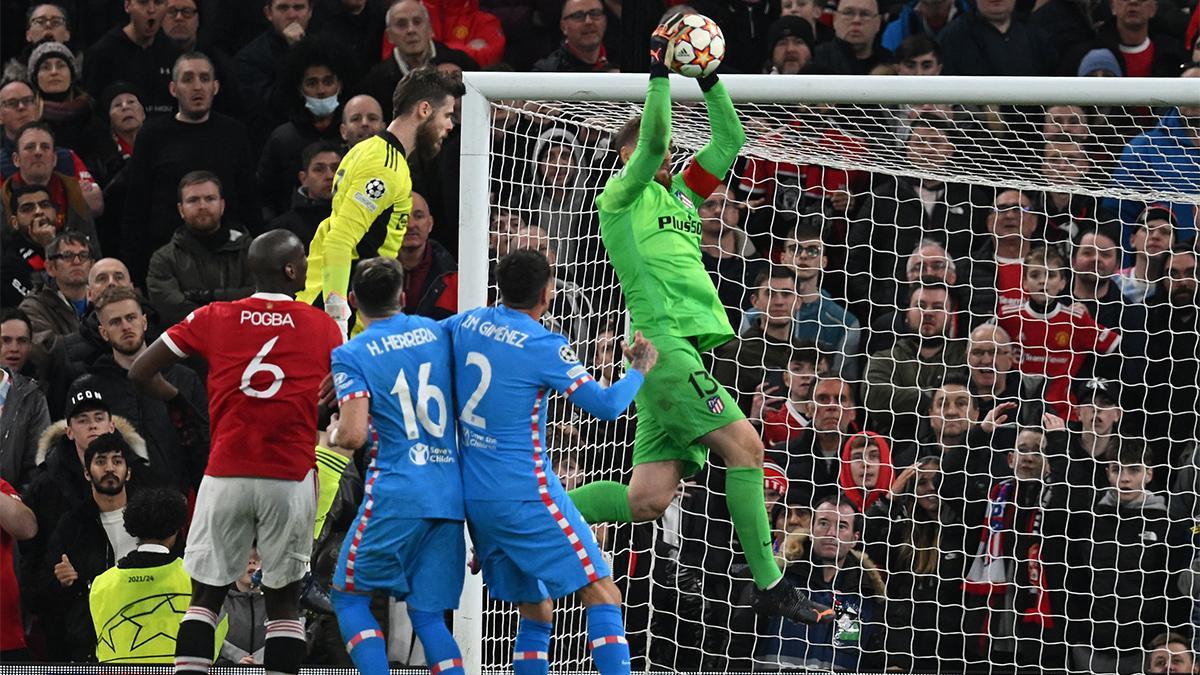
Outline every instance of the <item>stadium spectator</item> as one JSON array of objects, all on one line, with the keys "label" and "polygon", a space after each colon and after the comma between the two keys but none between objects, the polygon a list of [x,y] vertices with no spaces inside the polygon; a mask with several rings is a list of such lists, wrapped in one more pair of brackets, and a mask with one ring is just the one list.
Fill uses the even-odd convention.
[{"label": "stadium spectator", "polygon": [[[1098,212],[1098,200],[1094,196],[1075,193],[1050,191],[1043,193],[1038,210],[1045,215],[1046,220],[1044,229],[1046,241],[1053,242],[1071,240],[1078,232],[1078,223],[1096,219]],[[1096,170],[1084,147],[1083,141],[1072,137],[1050,136],[1042,149],[1041,175],[1049,182],[1058,185],[1075,185],[1083,181],[1096,178]]]},{"label": "stadium spectator", "polygon": [[175,64],[171,91],[178,101],[179,112],[172,116],[153,119],[139,133],[138,142],[127,169],[129,190],[122,221],[122,259],[129,267],[135,282],[143,282],[151,254],[169,241],[181,223],[177,202],[179,180],[190,171],[206,170],[216,174],[221,181],[231,219],[254,233],[261,225],[253,168],[255,164],[244,125],[239,121],[212,110],[213,97],[219,87],[211,61],[200,53],[182,55]]},{"label": "stadium spectator", "polygon": [[702,220],[700,248],[702,258],[732,325],[740,323],[742,311],[749,307],[754,288],[754,281],[764,271],[768,262],[757,257],[742,226],[746,205],[736,201],[726,185],[722,183],[697,207],[698,214]]},{"label": "stadium spectator", "polygon": [[791,269],[772,265],[769,270],[762,271],[754,281],[751,309],[746,312],[746,318],[738,337],[717,348],[713,354],[712,376],[732,393],[745,414],[750,415],[755,392],[763,392],[764,382],[782,383],[780,374],[787,369],[792,346],[798,303],[796,275]]},{"label": "stadium spectator", "polygon": [[29,321],[17,309],[7,308],[0,314],[0,399],[0,460],[0,478],[19,489],[24,489],[32,479],[36,468],[36,452],[38,439],[51,422],[45,397],[35,381],[21,374],[15,358],[23,348],[27,354],[30,329]]},{"label": "stadium spectator", "polygon": [[84,454],[85,476],[90,486],[90,495],[62,517],[50,533],[44,565],[51,567],[56,581],[49,594],[64,625],[68,643],[56,646],[60,654],[70,661],[91,661],[96,657],[97,643],[88,608],[88,596],[94,580],[117,561],[135,549],[136,541],[124,528],[123,519],[128,498],[128,484],[135,472],[130,466],[133,460],[133,450],[120,434],[114,432],[101,435],[89,443]]},{"label": "stadium spectator", "polygon": [[791,503],[810,506],[820,498],[837,493],[842,450],[851,433],[859,431],[856,421],[856,403],[851,384],[838,375],[819,376],[813,388],[813,414],[811,423],[784,446],[782,453],[777,453],[786,470],[794,496]]},{"label": "stadium spectator", "polygon": [[959,279],[969,284],[973,290],[970,309],[972,323],[989,320],[1005,307],[1022,303],[1022,261],[1032,248],[1032,238],[1039,225],[1039,215],[1033,211],[1033,203],[1030,195],[1016,190],[1001,190],[996,195],[991,209],[986,218],[986,236],[977,238],[976,246],[969,256],[960,259],[957,265]]},{"label": "stadium spectator", "polygon": [[896,70],[898,75],[908,76],[912,75],[933,76],[942,74],[943,62],[940,48],[935,40],[923,34],[919,34],[908,37],[897,46],[894,53]]},{"label": "stadium spectator", "polygon": [[215,301],[230,301],[247,297],[253,293],[253,285],[247,260],[247,252],[252,238],[223,219],[225,204],[220,179],[209,171],[188,172],[180,181],[178,209],[183,222],[166,245],[154,252],[150,260],[146,283],[151,302],[157,309],[165,326],[180,322],[197,308]]},{"label": "stadium spectator", "polygon": [[1154,296],[1160,281],[1164,277],[1166,264],[1175,241],[1175,217],[1168,206],[1151,204],[1143,213],[1133,228],[1130,240],[1133,252],[1133,264],[1118,271],[1113,280],[1126,300],[1131,303],[1145,303]]},{"label": "stadium spectator", "polygon": [[[828,263],[821,229],[813,222],[801,221],[784,241],[780,257],[780,264],[793,270],[797,279],[796,290],[799,302],[794,325],[794,339],[815,344],[822,352],[830,354],[831,368],[845,371],[848,376],[856,375],[861,342],[861,330],[858,318],[851,314],[822,287],[822,277]],[[751,317],[751,312],[746,313],[747,320]]]},{"label": "stadium spectator", "polygon": [[749,417],[753,423],[761,420],[761,429],[764,446],[771,448],[791,440],[812,423],[813,409],[813,388],[819,374],[823,372],[828,360],[822,359],[814,347],[806,345],[795,345],[791,348],[787,367],[782,373],[780,385],[773,385],[766,381],[756,390]]},{"label": "stadium spectator", "polygon": [[[944,284],[949,292],[948,310],[952,315],[951,319],[959,337],[970,326],[972,317],[967,310],[970,295],[973,290],[969,286],[957,284],[957,271],[955,262],[937,240],[923,239],[908,257],[905,266],[905,279],[893,289],[896,298],[877,311],[877,316],[872,323],[864,352],[870,354],[891,348],[897,337],[908,332],[906,314],[913,290],[921,284],[922,280]],[[890,306],[898,309],[885,312]],[[876,281],[882,285],[890,285],[883,281]]]},{"label": "stadium spectator", "polygon": [[433,37],[451,48],[464,52],[481,66],[490,66],[499,62],[503,56],[506,40],[500,21],[494,14],[481,10],[479,0],[456,0],[452,2],[425,0],[424,4],[428,10]]},{"label": "stadium spectator", "polygon": [[607,17],[601,0],[566,0],[562,7],[559,28],[563,35],[563,42],[556,50],[533,64],[532,71],[537,72],[604,72],[616,68],[610,65],[604,43],[607,26]]},{"label": "stadium spectator", "polygon": [[1060,668],[1065,665],[1060,617],[1064,614],[1061,595],[1061,560],[1049,560],[1047,540],[1062,534],[1046,530],[1049,511],[1046,506],[1053,503],[1058,486],[1046,481],[1050,467],[1048,456],[1056,452],[1049,447],[1050,436],[1063,429],[1062,419],[1047,414],[1043,422],[1044,428],[1027,427],[1019,432],[1015,446],[1007,454],[1012,476],[995,481],[989,492],[989,507],[982,525],[968,522],[968,527],[980,532],[980,539],[965,578],[964,589],[968,596],[964,631],[979,640],[967,640],[969,665],[990,662],[996,666],[1024,668],[1037,667]]},{"label": "stadium spectator", "polygon": [[218,82],[228,82],[229,86],[221,88],[214,97],[213,108],[219,112],[233,116],[243,116],[245,111],[239,88],[233,84],[237,82],[235,63],[232,56],[223,49],[212,44],[212,40],[206,40],[202,45],[199,38],[201,23],[200,7],[195,0],[167,0],[162,21],[162,32],[176,47],[180,54],[196,52],[203,52],[209,57],[214,66],[215,76]]},{"label": "stadium spectator", "polygon": [[44,368],[49,361],[49,356],[63,336],[77,330],[87,305],[87,278],[93,263],[93,253],[88,239],[82,234],[72,231],[66,231],[56,236],[46,247],[48,283],[21,301],[19,307],[30,319],[34,330],[32,360],[39,369]]},{"label": "stadium spectator", "polygon": [[[1022,400],[1022,380],[1020,371],[1016,368],[1017,356],[1010,334],[995,323],[984,323],[970,332],[967,356],[968,386],[980,418],[984,418],[994,409],[1007,403],[1016,404]],[[1009,419],[1014,421],[1027,419],[1019,414],[1009,414]],[[1036,412],[1040,415],[1040,406],[1035,406],[1029,401],[1028,409],[1039,408]],[[997,447],[1011,447],[1011,443],[997,445]],[[1015,405],[1005,409],[1016,411]]]},{"label": "stadium spectator", "polygon": [[425,316],[438,320],[449,317],[457,311],[458,269],[454,256],[437,241],[430,236],[434,223],[428,204],[422,195],[414,191],[412,195],[413,204],[404,239],[397,257],[404,268],[404,313]]},{"label": "stadium spectator", "polygon": [[[51,372],[56,380],[60,377],[66,378],[63,390],[101,355],[110,351],[110,347],[101,335],[99,328],[100,322],[94,305],[102,293],[110,287],[118,286],[132,289],[133,285],[127,268],[121,261],[114,258],[102,258],[92,265],[87,278],[85,313],[80,320],[79,329],[67,335],[62,342],[62,354],[55,352]],[[150,334],[155,335],[161,332],[156,314],[147,316],[153,328]],[[52,396],[48,394],[52,413],[61,412]],[[66,399],[63,395],[58,403]],[[54,372],[61,369],[65,372]]]},{"label": "stadium spectator", "polygon": [[[61,556],[51,561],[47,556],[50,536],[64,516],[91,498],[91,489],[85,468],[89,466],[84,454],[92,442],[102,435],[118,431],[134,452],[125,456],[126,462],[139,477],[143,468],[147,468],[145,442],[126,419],[111,416],[106,403],[98,392],[83,389],[71,390],[66,409],[66,419],[55,422],[39,440],[38,451],[39,472],[24,495],[25,503],[37,514],[38,535],[20,546],[21,577],[27,610],[38,617],[48,646],[65,645],[69,642],[60,606],[54,602],[61,586],[54,573],[54,567],[61,562]],[[50,656],[53,660],[66,660],[53,646]]]},{"label": "stadium spectator", "polygon": [[300,186],[291,192],[291,208],[270,222],[268,229],[284,228],[294,232],[305,245],[306,252],[320,223],[330,215],[332,202],[334,177],[344,153],[341,145],[326,141],[319,141],[304,148],[300,158],[301,167],[297,176]]},{"label": "stadium spectator", "polygon": [[217,665],[261,664],[265,645],[265,622],[267,618],[265,602],[260,583],[255,581],[255,576],[262,566],[256,549],[251,549],[245,573],[236,580],[226,596],[222,609],[229,622],[229,629],[221,646]]},{"label": "stadium spectator", "polygon": [[1109,0],[1110,18],[1098,26],[1096,46],[1108,49],[1122,64],[1123,77],[1175,77],[1179,72],[1179,66],[1186,61],[1183,46],[1179,37],[1161,29],[1153,20],[1158,9],[1158,0]]},{"label": "stadium spectator", "polygon": [[1169,519],[1166,498],[1148,488],[1156,467],[1145,445],[1137,439],[1122,439],[1119,452],[1107,462],[1107,487],[1090,509],[1069,512],[1067,538],[1068,639],[1072,644],[1071,657],[1076,668],[1096,672],[1139,673],[1145,661],[1140,646],[1169,627],[1187,621],[1188,605],[1172,591],[1169,581],[1173,571],[1186,568],[1191,554],[1181,522]]},{"label": "stadium spectator", "polygon": [[313,143],[321,141],[339,141],[340,129],[336,122],[341,118],[341,101],[346,75],[344,60],[333,44],[327,45],[309,39],[289,51],[280,97],[287,105],[289,120],[273,129],[261,152],[257,173],[257,180],[263,212],[263,222],[269,221],[288,210],[296,184],[296,175],[304,168],[301,160],[304,149]]},{"label": "stadium spectator", "polygon": [[45,248],[55,236],[58,212],[48,191],[44,186],[26,185],[15,188],[12,192],[10,204],[5,210],[9,215],[7,225],[0,236],[2,247],[0,251],[0,278],[2,282],[0,293],[0,306],[15,307],[28,295],[47,282]]},{"label": "stadium spectator", "polygon": [[[581,286],[563,275],[555,275],[554,293],[548,310],[543,314],[542,321],[549,329],[567,336],[572,346],[581,350],[593,334],[590,322],[594,314],[591,301]],[[553,268],[558,260],[557,242],[549,237],[544,229],[537,225],[517,225],[500,247],[507,252],[521,248],[530,248],[545,255]]]},{"label": "stadium spectator", "polygon": [[[760,72],[762,65],[767,59],[767,46],[762,37],[768,33],[771,23],[780,16],[776,3],[770,2],[748,3],[737,0],[693,0],[686,4],[672,3],[678,12],[686,7],[713,20],[721,28],[728,45],[737,45],[741,48],[727,50],[722,72],[735,73],[753,73]],[[822,16],[815,29],[818,43],[830,38],[832,32],[822,28],[828,20]],[[661,19],[656,11],[647,28],[646,35]],[[815,8],[813,12],[820,14],[821,8]],[[640,50],[645,43],[639,43]]]},{"label": "stadium spectator", "polygon": [[942,627],[961,625],[963,597],[960,580],[965,572],[967,529],[954,499],[948,499],[942,491],[946,474],[938,457],[929,455],[900,470],[886,492],[865,513],[864,535],[865,553],[886,576],[887,609],[885,619],[887,628],[886,657],[889,667],[903,672],[964,671],[962,635]]},{"label": "stadium spectator", "polygon": [[898,336],[892,349],[871,354],[866,367],[864,401],[868,410],[868,427],[888,430],[890,436],[897,439],[915,439],[919,419],[917,415],[923,392],[941,382],[948,372],[961,369],[966,365],[967,341],[961,338],[963,327],[956,327],[950,308],[949,288],[938,282],[923,282],[913,290],[906,314],[906,334]]},{"label": "stadium spectator", "polygon": [[228,84],[238,87],[248,116],[246,124],[259,147],[270,130],[286,120],[287,105],[282,104],[292,93],[285,91],[278,80],[291,50],[308,36],[312,10],[311,0],[267,0],[263,5],[263,12],[268,24],[261,33],[238,51],[235,56],[235,81]]},{"label": "stadium spectator", "polygon": [[843,498],[831,497],[820,500],[815,506],[812,517],[811,534],[801,533],[789,535],[785,541],[782,553],[787,563],[786,573],[798,586],[808,588],[814,602],[823,602],[835,609],[834,621],[817,624],[802,624],[775,617],[769,621],[764,635],[760,635],[756,657],[779,669],[796,668],[833,669],[855,671],[881,669],[885,642],[883,578],[873,562],[857,548],[863,536],[863,517],[853,504]]},{"label": "stadium spectator", "polygon": [[369,95],[382,105],[387,107],[385,118],[390,119],[392,97],[395,87],[403,77],[413,70],[423,66],[454,62],[464,70],[476,70],[479,66],[469,55],[435,40],[433,36],[429,12],[421,0],[398,0],[389,7],[386,17],[386,37],[394,47],[389,58],[375,64],[358,85],[358,93]]},{"label": "stadium spectator", "polygon": [[833,23],[836,39],[818,45],[814,52],[812,61],[809,65],[809,71],[818,74],[869,75],[877,66],[890,62],[892,53],[880,45],[878,41],[882,20],[877,0],[839,0]]},{"label": "stadium spectator", "polygon": [[[43,102],[26,80],[5,80],[0,83],[0,124],[3,128],[3,132],[0,136],[0,180],[6,180],[17,171],[12,155],[17,152],[16,139],[17,134],[28,125],[41,120],[43,112]],[[54,170],[86,182],[93,180],[87,166],[68,148],[56,146],[52,153],[54,160]]]},{"label": "stadium spectator", "polygon": [[853,434],[843,447],[841,454],[841,467],[839,473],[839,484],[843,496],[860,511],[868,508],[887,493],[895,478],[895,471],[892,463],[890,445],[884,437],[872,431],[864,431]]},{"label": "stadium spectator", "polygon": [[360,94],[349,99],[342,108],[342,117],[339,129],[341,137],[347,149],[351,148],[359,142],[383,130],[384,126],[382,109],[379,102],[370,95]]},{"label": "stadium spectator", "polygon": [[14,568],[14,541],[26,541],[37,534],[37,520],[35,514],[23,503],[17,489],[0,477],[0,494],[5,495],[0,501],[0,590],[0,635],[0,662],[12,663],[30,660],[27,652],[22,615],[21,588]]},{"label": "stadium spectator", "polygon": [[14,189],[23,185],[38,185],[47,187],[59,215],[55,228],[60,232],[65,229],[79,231],[96,242],[96,236],[93,215],[103,209],[102,193],[93,181],[81,181],[57,170],[55,165],[56,149],[55,137],[48,125],[43,122],[33,122],[21,129],[16,135],[12,160],[15,171],[4,183],[2,191],[5,198],[4,208],[8,209],[9,197]]},{"label": "stadium spectator", "polygon": [[[90,618],[97,636],[96,657],[100,663],[173,663],[179,621],[176,606],[190,595],[191,583],[177,552],[176,539],[188,516],[188,504],[182,495],[170,489],[142,490],[132,497],[124,510],[123,529],[136,540],[136,549],[123,556],[117,556],[116,565],[94,579],[90,599]],[[131,612],[137,612],[136,627],[127,626]]]},{"label": "stadium spectator", "polygon": [[131,83],[117,82],[106,87],[101,97],[100,111],[108,120],[107,138],[102,142],[97,171],[101,177],[105,210],[96,219],[100,249],[116,253],[122,250],[121,235],[121,224],[127,198],[128,176],[124,171],[132,155],[137,137],[145,123],[146,115],[141,101],[142,95]]},{"label": "stadium spectator", "polygon": [[1123,297],[1116,274],[1119,261],[1119,227],[1111,223],[1100,223],[1093,227],[1085,227],[1074,238],[1071,260],[1072,274],[1071,299],[1084,306],[1100,325],[1119,330],[1123,338],[1122,351],[1129,355],[1142,356],[1147,341],[1146,324],[1146,308]]},{"label": "stadium spectator", "polygon": [[1050,37],[1040,27],[1015,13],[1016,0],[981,0],[974,11],[962,14],[942,30],[938,39],[944,59],[944,74],[986,76],[991,75],[1030,76],[1054,74],[1058,65],[1058,53]]},{"label": "stadium spectator", "polygon": [[770,25],[766,38],[768,60],[761,71],[768,74],[799,74],[808,66],[812,59],[815,45],[814,30],[809,21],[798,16],[782,16]]},{"label": "stadium spectator", "polygon": [[372,2],[365,0],[325,0],[314,3],[313,24],[319,26],[323,37],[340,45],[347,62],[346,85],[359,82],[372,66],[381,60],[383,39],[386,23],[385,17],[388,3]]},{"label": "stadium spectator", "polygon": [[52,129],[57,143],[73,150],[91,167],[99,168],[99,154],[104,134],[104,124],[97,118],[96,100],[84,91],[79,81],[79,69],[74,55],[66,45],[56,42],[46,42],[37,46],[31,53],[28,65],[29,71],[29,81],[42,102],[42,118]]},{"label": "stadium spectator", "polygon": [[[1120,187],[1141,191],[1163,190],[1193,193],[1200,191],[1200,106],[1179,106],[1163,115],[1157,127],[1134,138],[1124,149],[1117,167],[1113,174],[1113,182]],[[1176,239],[1180,241],[1190,241],[1194,238],[1197,215],[1195,206],[1190,204],[1167,203],[1177,218]],[[1145,205],[1134,201],[1109,197],[1104,202],[1104,208],[1118,211],[1122,222],[1135,223]],[[1200,66],[1190,66],[1181,73],[1182,78],[1200,78]]]},{"label": "stadium spectator", "polygon": [[[1066,504],[1072,510],[1090,511],[1109,484],[1107,471],[1109,463],[1116,461],[1122,441],[1121,432],[1123,413],[1121,395],[1122,390],[1119,382],[1100,378],[1093,378],[1080,382],[1076,389],[1079,423],[1069,425],[1065,468],[1062,472],[1062,478],[1070,486]],[[1158,483],[1165,484],[1165,472]]]},{"label": "stadium spectator", "polygon": [[1153,420],[1161,420],[1173,440],[1192,439],[1196,433],[1198,393],[1200,377],[1200,299],[1197,295],[1197,255],[1191,245],[1176,245],[1171,252],[1165,277],[1150,309],[1148,332],[1161,338],[1148,341],[1147,354],[1152,364],[1170,364],[1170,367],[1151,368],[1148,373],[1149,392],[1146,399]]},{"label": "stadium spectator", "polygon": [[0,314],[3,318],[0,321],[0,366],[5,368],[12,373],[25,374],[33,372],[31,368],[26,370],[32,348],[32,325],[27,315],[15,308],[5,307]]},{"label": "stadium spectator", "polygon": [[1195,673],[1195,660],[1193,651],[1185,637],[1172,632],[1159,634],[1145,646],[1145,667],[1147,673]]},{"label": "stadium spectator", "polygon": [[126,0],[125,9],[129,17],[125,26],[115,26],[101,37],[85,51],[83,81],[84,88],[94,97],[99,97],[106,86],[114,82],[124,81],[134,83],[146,96],[143,101],[148,117],[165,116],[172,112],[174,105],[168,90],[172,67],[180,52],[168,37],[160,35],[166,4],[165,0]]},{"label": "stadium spectator", "polygon": [[76,390],[83,389],[99,392],[112,412],[127,419],[145,439],[150,471],[141,473],[142,484],[163,484],[186,490],[198,486],[207,461],[208,445],[207,397],[202,382],[193,370],[182,365],[174,365],[163,372],[163,377],[179,391],[179,396],[166,404],[139,392],[128,376],[128,370],[134,359],[147,349],[146,337],[147,321],[140,295],[133,289],[116,287],[104,291],[95,302],[101,335],[110,347],[109,353],[101,355],[71,387]]},{"label": "stadium spectator", "polygon": [[943,29],[955,18],[970,11],[970,4],[962,0],[909,0],[901,8],[899,12],[884,28],[880,44],[889,51],[896,52],[906,40],[914,36],[924,36],[932,40],[937,38]]},{"label": "stadium spectator", "polygon": [[65,9],[56,3],[35,3],[29,3],[25,16],[24,44],[19,53],[3,65],[3,80],[21,79],[28,80],[28,66],[29,57],[34,48],[43,42],[52,41],[71,45],[72,35],[70,21]]}]

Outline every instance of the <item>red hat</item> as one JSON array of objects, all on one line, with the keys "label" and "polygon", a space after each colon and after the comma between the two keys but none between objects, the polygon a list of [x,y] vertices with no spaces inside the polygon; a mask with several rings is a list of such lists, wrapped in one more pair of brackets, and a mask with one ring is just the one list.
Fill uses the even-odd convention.
[{"label": "red hat", "polygon": [[782,500],[786,497],[788,490],[788,480],[785,472],[783,468],[777,464],[770,462],[764,462],[763,473],[764,471],[764,488],[772,490],[778,494]]}]

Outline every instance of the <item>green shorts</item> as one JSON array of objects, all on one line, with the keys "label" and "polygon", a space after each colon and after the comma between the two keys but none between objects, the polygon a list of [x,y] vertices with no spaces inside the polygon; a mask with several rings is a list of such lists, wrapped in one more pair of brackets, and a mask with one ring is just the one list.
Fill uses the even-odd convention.
[{"label": "green shorts", "polygon": [[745,418],[734,398],[706,369],[693,342],[686,338],[667,336],[647,336],[658,350],[658,360],[646,378],[635,399],[637,406],[637,423],[634,442],[633,465],[656,461],[677,460],[683,464],[683,477],[692,476],[707,463],[708,448],[696,442],[701,436]]}]

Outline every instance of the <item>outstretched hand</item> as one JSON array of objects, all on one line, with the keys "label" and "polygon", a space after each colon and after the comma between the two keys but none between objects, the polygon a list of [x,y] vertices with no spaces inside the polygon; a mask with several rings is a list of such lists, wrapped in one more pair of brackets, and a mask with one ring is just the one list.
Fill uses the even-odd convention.
[{"label": "outstretched hand", "polygon": [[631,368],[640,371],[644,376],[655,365],[658,353],[654,345],[638,331],[635,335],[632,343],[625,347],[625,353],[629,359]]},{"label": "outstretched hand", "polygon": [[675,35],[682,20],[683,14],[678,13],[668,21],[657,26],[650,38],[650,65],[652,74],[656,68],[665,69],[667,47]]}]

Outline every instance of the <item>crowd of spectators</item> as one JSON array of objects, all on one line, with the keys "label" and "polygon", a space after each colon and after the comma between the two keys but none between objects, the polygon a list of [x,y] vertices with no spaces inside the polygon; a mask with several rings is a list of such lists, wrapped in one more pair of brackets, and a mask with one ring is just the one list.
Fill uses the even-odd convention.
[{"label": "crowd of spectators", "polygon": [[[838,170],[748,155],[701,205],[701,254],[738,337],[713,352],[710,370],[761,432],[767,451],[766,491],[784,573],[836,611],[834,623],[809,627],[751,614],[745,601],[749,583],[724,508],[722,467],[712,466],[685,483],[659,529],[605,528],[600,541],[627,565],[628,631],[638,663],[675,670],[1064,668],[1098,672],[1193,671],[1200,617],[1191,526],[1200,513],[1196,406],[1200,400],[1200,298],[1197,293],[1196,202],[1135,201],[1130,193],[1200,193],[1200,107],[966,109],[933,105],[862,109],[873,124],[839,127],[834,107],[759,109],[744,121],[753,140],[795,120],[795,142],[834,145],[851,154],[887,145],[907,162],[903,171]],[[697,0],[693,3],[598,0],[125,0],[124,4],[13,0],[0,7],[0,203],[0,493],[0,621],[0,661],[170,660],[170,646],[122,644],[123,618],[142,594],[188,592],[179,568],[188,508],[206,465],[209,441],[203,364],[186,363],[164,373],[182,394],[167,404],[141,395],[125,377],[129,365],[161,332],[202,305],[251,294],[246,251],[256,233],[286,227],[307,243],[330,209],[338,165],[348,148],[385,128],[395,83],[414,68],[584,73],[641,71],[649,33],[666,11],[698,10],[721,25],[729,45],[725,74],[1015,75],[1200,78],[1200,14],[1191,0]],[[619,379],[622,306],[598,236],[592,200],[615,165],[605,133],[555,114],[527,115],[518,101],[493,108],[491,259],[523,246],[543,251],[559,270],[547,325],[567,335],[603,384]],[[442,319],[457,311],[460,183],[457,127],[435,157],[412,157],[413,209],[399,257],[406,271],[405,311]],[[620,475],[636,421],[594,422],[558,413],[552,444],[563,483]],[[252,560],[228,601],[216,652],[224,664],[261,660],[263,609]],[[1021,167],[1043,191],[985,187],[946,167],[1015,144],[1026,147]],[[315,545],[313,574],[325,580],[362,493],[360,451]],[[310,663],[349,664],[330,617],[309,620]],[[1068,190],[1077,181],[1120,187],[1122,200]],[[161,569],[159,587],[136,590],[144,568]]]}]

